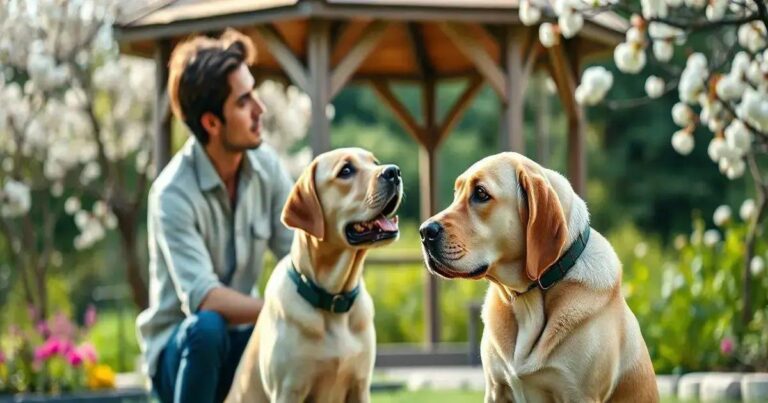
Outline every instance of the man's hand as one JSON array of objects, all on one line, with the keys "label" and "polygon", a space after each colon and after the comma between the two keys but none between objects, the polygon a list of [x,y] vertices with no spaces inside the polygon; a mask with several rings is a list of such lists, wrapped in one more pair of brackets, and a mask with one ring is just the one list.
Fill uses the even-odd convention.
[{"label": "man's hand", "polygon": [[248,296],[229,288],[223,286],[214,288],[207,294],[199,306],[199,310],[209,310],[217,312],[223,316],[227,321],[231,325],[243,324],[247,323],[254,324],[256,321],[263,307],[264,303],[262,299]]}]

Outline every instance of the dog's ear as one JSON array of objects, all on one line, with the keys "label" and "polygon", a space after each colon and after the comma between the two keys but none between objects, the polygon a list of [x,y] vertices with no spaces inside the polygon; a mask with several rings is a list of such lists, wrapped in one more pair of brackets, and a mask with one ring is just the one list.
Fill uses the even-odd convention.
[{"label": "dog's ear", "polygon": [[297,181],[288,197],[282,212],[281,220],[286,227],[302,230],[320,240],[323,240],[325,233],[324,217],[322,209],[317,193],[315,183],[315,176],[317,165],[317,161],[313,161],[309,167],[305,169]]},{"label": "dog's ear", "polygon": [[545,177],[525,167],[521,164],[518,168],[518,178],[520,185],[527,195],[527,209],[522,204],[520,209],[521,221],[526,232],[526,248],[525,267],[528,278],[536,282],[547,268],[551,266],[560,256],[567,242],[567,227],[563,210],[556,193]]}]

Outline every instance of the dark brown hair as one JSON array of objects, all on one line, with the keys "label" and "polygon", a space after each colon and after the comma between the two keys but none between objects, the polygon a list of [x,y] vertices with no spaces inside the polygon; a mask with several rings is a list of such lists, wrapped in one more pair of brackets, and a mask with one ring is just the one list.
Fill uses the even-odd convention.
[{"label": "dark brown hair", "polygon": [[224,121],[222,110],[225,101],[231,91],[228,81],[228,75],[242,64],[252,65],[256,58],[256,49],[250,38],[232,29],[228,29],[218,38],[199,36],[193,37],[177,45],[171,54],[169,64],[168,93],[173,114],[186,124],[201,144],[207,144],[209,135],[200,122],[201,115],[209,111]]}]

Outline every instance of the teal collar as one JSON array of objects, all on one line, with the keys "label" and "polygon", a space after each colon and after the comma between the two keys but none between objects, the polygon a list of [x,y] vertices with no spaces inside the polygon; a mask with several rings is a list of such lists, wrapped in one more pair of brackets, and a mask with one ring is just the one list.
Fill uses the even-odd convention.
[{"label": "teal collar", "polygon": [[546,290],[550,288],[565,277],[567,273],[574,265],[585,249],[589,239],[591,230],[588,224],[583,231],[564,254],[540,276],[538,280],[532,284],[526,291],[517,296],[524,294],[538,286],[542,290]]},{"label": "teal collar", "polygon": [[298,293],[309,303],[314,307],[328,311],[332,313],[345,313],[349,311],[360,291],[360,283],[351,290],[345,293],[333,294],[329,293],[304,275],[299,272],[295,265],[291,262],[291,267],[288,271],[289,276],[296,285]]}]

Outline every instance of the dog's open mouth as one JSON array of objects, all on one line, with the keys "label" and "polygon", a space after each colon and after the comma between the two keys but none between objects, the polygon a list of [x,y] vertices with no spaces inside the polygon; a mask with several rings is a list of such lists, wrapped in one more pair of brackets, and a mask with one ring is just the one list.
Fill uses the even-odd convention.
[{"label": "dog's open mouth", "polygon": [[379,215],[372,220],[347,224],[345,228],[347,239],[350,245],[357,245],[382,241],[392,239],[397,237],[399,233],[398,222],[398,216],[395,214],[400,202],[399,194],[395,193]]}]

